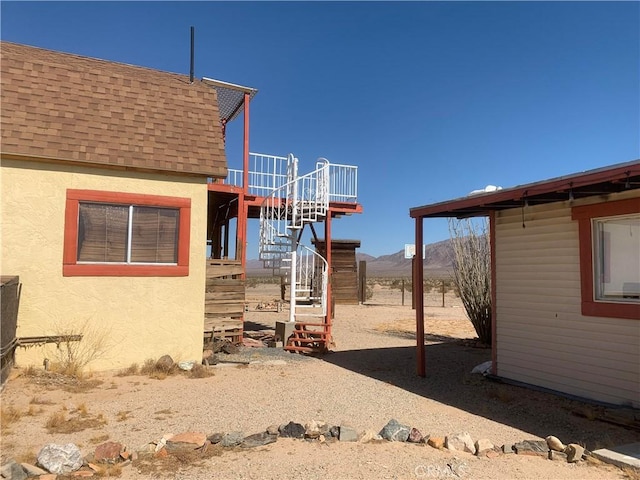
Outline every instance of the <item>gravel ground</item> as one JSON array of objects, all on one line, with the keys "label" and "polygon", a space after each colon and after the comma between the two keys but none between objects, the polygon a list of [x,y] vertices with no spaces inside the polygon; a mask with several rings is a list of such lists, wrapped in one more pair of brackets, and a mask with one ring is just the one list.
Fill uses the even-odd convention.
[{"label": "gravel ground", "polygon": [[[333,352],[317,359],[270,348],[243,348],[238,354],[226,356],[225,361],[254,362],[244,366],[225,362],[212,367],[213,377],[194,379],[179,375],[159,380],[140,375],[118,376],[108,372],[91,378],[102,382],[99,386],[79,393],[69,392],[59,386],[48,388],[27,377],[13,378],[2,393],[2,408],[23,412],[16,421],[2,428],[2,460],[12,457],[31,461],[43,444],[75,442],[86,455],[105,440],[124,442],[132,451],[171,432],[198,431],[206,433],[242,431],[247,435],[264,431],[269,425],[322,420],[332,425],[348,424],[360,432],[377,432],[392,418],[419,429],[424,435],[441,436],[466,431],[475,439],[488,438],[498,445],[554,435],[566,443],[579,442],[591,449],[638,441],[638,433],[574,414],[581,409],[588,413],[591,406],[543,393],[492,382],[468,372],[476,365],[490,358],[490,350],[475,348],[462,340],[474,336],[456,299],[450,299],[446,308],[427,307],[427,377],[416,377],[415,341],[411,333],[413,314],[411,307],[398,305],[396,294],[380,291],[375,304],[337,307],[334,335],[337,344]],[[367,479],[376,478],[579,479],[626,479],[621,469],[584,462],[577,465],[526,456],[507,455],[492,459],[405,443],[322,443],[280,438],[276,443],[252,449],[212,450],[203,458],[171,458],[156,461],[153,465],[133,465],[122,469],[121,479],[162,478],[187,479]],[[63,407],[70,418],[83,412],[89,417],[102,415],[107,424],[70,434],[48,433],[44,423]],[[249,311],[247,316],[256,331],[270,331],[279,313]]]}]

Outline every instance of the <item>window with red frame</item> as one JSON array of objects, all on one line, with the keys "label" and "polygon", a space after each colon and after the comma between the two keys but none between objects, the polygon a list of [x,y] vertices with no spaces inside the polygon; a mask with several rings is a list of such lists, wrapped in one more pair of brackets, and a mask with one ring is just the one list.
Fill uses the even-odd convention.
[{"label": "window with red frame", "polygon": [[182,276],[188,274],[190,199],[182,198],[94,191],[69,190],[67,194],[64,263],[64,275],[69,276],[77,275],[168,276]]},{"label": "window with red frame", "polygon": [[576,207],[572,208],[572,218],[578,221],[579,235],[582,315],[634,319],[640,320],[640,197],[624,200],[614,201]]}]

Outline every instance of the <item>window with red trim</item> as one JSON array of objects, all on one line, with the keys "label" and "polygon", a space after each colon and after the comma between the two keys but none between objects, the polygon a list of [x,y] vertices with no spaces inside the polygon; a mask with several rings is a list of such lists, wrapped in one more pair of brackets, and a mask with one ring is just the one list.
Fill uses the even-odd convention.
[{"label": "window with red trim", "polygon": [[186,198],[85,190],[67,190],[63,262],[63,276],[188,276],[191,200]]},{"label": "window with red trim", "polygon": [[589,316],[636,319],[640,320],[640,197],[631,199],[574,207],[572,211],[572,218],[578,221],[579,234],[582,315]]}]

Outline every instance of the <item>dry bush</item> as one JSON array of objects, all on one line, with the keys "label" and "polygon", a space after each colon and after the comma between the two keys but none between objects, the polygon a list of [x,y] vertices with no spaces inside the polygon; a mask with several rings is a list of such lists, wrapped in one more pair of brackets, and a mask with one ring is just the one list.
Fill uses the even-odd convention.
[{"label": "dry bush", "polygon": [[472,323],[481,342],[491,346],[492,333],[491,328],[492,313],[491,296],[491,257],[487,221],[483,219],[474,221],[467,219],[460,220],[450,219],[449,226],[453,251],[453,259],[454,282],[468,316]]},{"label": "dry bush", "polygon": [[96,416],[90,416],[85,407],[74,412],[77,415],[73,415],[68,418],[65,409],[55,412],[50,416],[45,425],[49,433],[73,433],[82,431],[91,428],[99,428],[103,426],[107,423],[103,415],[99,414]]},{"label": "dry bush", "polygon": [[22,412],[11,405],[5,407],[3,406],[0,410],[0,420],[3,430],[7,427],[16,422],[22,417]]},{"label": "dry bush", "polygon": [[207,367],[201,364],[194,364],[191,370],[187,372],[188,377],[194,379],[207,378],[215,375],[213,369]]},{"label": "dry bush", "polygon": [[[104,357],[113,346],[109,328],[104,328],[103,324],[91,322],[87,320],[81,323],[63,325],[59,323],[54,325],[55,334],[61,338],[61,342],[57,346],[55,353],[55,359],[52,366],[53,371],[66,375],[81,378],[85,367],[94,361]],[[78,336],[82,339],[77,340]]]},{"label": "dry bush", "polygon": [[95,475],[101,477],[118,477],[122,475],[122,465],[118,463],[114,464],[101,464],[97,465],[97,470],[94,471]]},{"label": "dry bush", "polygon": [[119,371],[119,372],[115,375],[120,377],[127,376],[137,375],[140,371],[140,369],[137,363],[134,363],[125,369]]}]

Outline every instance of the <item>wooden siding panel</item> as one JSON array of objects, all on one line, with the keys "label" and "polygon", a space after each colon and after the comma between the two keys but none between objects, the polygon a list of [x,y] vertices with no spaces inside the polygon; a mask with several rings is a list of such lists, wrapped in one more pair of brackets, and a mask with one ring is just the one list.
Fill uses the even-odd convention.
[{"label": "wooden siding panel", "polygon": [[207,271],[205,301],[205,332],[216,332],[220,332],[224,336],[228,331],[228,337],[237,339],[242,337],[243,319],[245,304],[245,280],[240,277],[243,272],[240,261],[219,259],[209,259],[207,263]]},{"label": "wooden siding panel", "polygon": [[633,320],[590,317],[582,317],[580,283],[578,229],[577,222],[571,221],[571,206],[567,202],[525,208],[524,229],[521,209],[498,212],[496,216],[496,275],[497,363],[499,376],[537,385],[570,394],[616,404],[629,403],[640,407],[640,323]]}]

